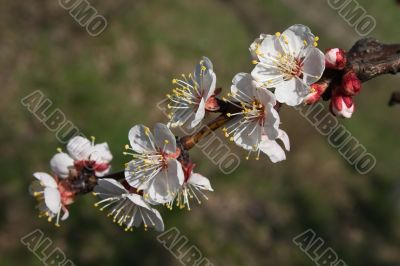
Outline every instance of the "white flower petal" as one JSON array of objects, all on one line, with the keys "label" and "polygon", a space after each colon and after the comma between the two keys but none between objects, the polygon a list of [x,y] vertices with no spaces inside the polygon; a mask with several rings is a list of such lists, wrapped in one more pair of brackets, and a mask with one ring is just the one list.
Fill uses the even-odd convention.
[{"label": "white flower petal", "polygon": [[197,173],[192,173],[189,178],[188,181],[188,183],[201,188],[201,189],[206,190],[213,191],[209,179],[208,179],[202,175]]},{"label": "white flower petal", "polygon": [[92,150],[90,156],[90,160],[93,160],[99,163],[108,163],[112,160],[113,156],[112,155],[109,147],[107,143],[105,142],[103,143],[94,145],[92,148]]},{"label": "white flower petal", "polygon": [[144,218],[146,223],[148,226],[152,226],[158,231],[163,231],[164,229],[164,224],[162,219],[161,216],[158,211],[147,204],[144,200],[142,196],[135,194],[131,194],[127,196],[132,202],[140,208],[142,208],[141,212],[144,212],[143,218]]},{"label": "white flower petal", "polygon": [[70,170],[74,165],[74,160],[67,154],[62,152],[54,155],[50,161],[50,165],[52,170],[57,176],[61,178],[65,178],[69,176],[69,172]]},{"label": "white flower petal", "polygon": [[301,56],[299,53],[303,50],[305,46],[309,46],[313,45],[315,36],[312,34],[310,29],[306,26],[299,24],[297,24],[290,27],[282,33],[282,36],[286,36],[287,40],[288,41],[287,46],[290,52],[296,57]]},{"label": "white flower petal", "polygon": [[179,109],[175,110],[170,121],[167,125],[169,127],[170,127],[174,128],[179,127],[187,122],[192,120],[194,116],[195,110],[197,106],[193,105],[191,105],[184,109]]},{"label": "white flower petal", "polygon": [[258,57],[260,61],[269,65],[273,65],[274,61],[275,58],[284,52],[284,51],[283,47],[282,47],[278,37],[274,35],[265,35],[263,40],[260,45],[258,53]]},{"label": "white flower petal", "polygon": [[202,94],[204,100],[207,100],[210,96],[214,94],[215,89],[216,85],[216,76],[213,70],[213,65],[211,61],[206,57],[203,57],[200,63],[196,65],[195,75],[195,79],[199,86],[199,89]]},{"label": "white flower petal", "polygon": [[42,172],[37,172],[33,174],[34,177],[40,181],[42,186],[54,188],[57,188],[57,182],[56,182],[53,177],[46,173]]},{"label": "white flower petal", "polygon": [[156,146],[169,153],[175,153],[176,151],[176,139],[174,135],[169,128],[165,125],[161,123],[157,123],[154,128],[154,135]]},{"label": "white flower petal", "polygon": [[44,191],[44,195],[45,203],[47,207],[52,213],[56,214],[60,211],[61,207],[61,196],[59,192],[56,188],[48,187],[46,187]]},{"label": "white flower petal", "polygon": [[137,194],[130,194],[126,196],[134,203],[134,204],[139,206],[140,207],[150,210],[152,209],[151,206],[149,206],[142,196]]},{"label": "white flower petal", "polygon": [[170,201],[174,198],[177,191],[183,183],[184,179],[184,175],[181,164],[175,159],[170,159],[167,166],[166,170],[161,171],[155,176],[153,180],[149,185],[149,187],[145,190],[145,194],[147,194],[151,200],[160,204],[166,203]]},{"label": "white flower petal", "polygon": [[267,104],[265,107],[265,115],[264,128],[264,132],[270,139],[274,139],[279,135],[279,131],[280,119],[279,114],[271,104]]},{"label": "white flower petal", "polygon": [[261,151],[265,153],[270,159],[273,163],[275,163],[286,159],[286,156],[284,151],[278,143],[274,140],[270,140],[267,136],[263,136],[263,140],[260,145],[259,147]]},{"label": "white flower petal", "polygon": [[285,103],[290,106],[295,106],[300,104],[307,95],[310,89],[299,80],[294,78],[287,81],[285,81],[277,85],[275,91],[276,100],[282,103]]},{"label": "white flower petal", "polygon": [[[139,204],[137,208],[140,208],[140,210],[136,212],[134,219],[133,217],[134,221],[133,226],[138,227],[139,227],[142,222],[146,224],[146,225],[150,227],[154,227],[156,231],[163,231],[164,229],[164,224],[161,216],[159,212],[155,209],[150,207],[146,208],[148,207],[142,208]],[[128,197],[130,198],[133,196],[129,195]]]},{"label": "white flower petal", "polygon": [[280,129],[279,132],[279,134],[278,139],[279,139],[283,142],[284,146],[287,151],[290,151],[290,143],[289,138],[286,132]]},{"label": "white flower petal", "polygon": [[197,110],[194,116],[194,118],[191,122],[189,128],[194,128],[201,122],[205,115],[205,101],[203,97],[200,102]]},{"label": "white flower petal", "polygon": [[258,145],[261,140],[262,132],[262,128],[259,123],[258,121],[254,121],[254,122],[241,126],[242,128],[237,131],[234,135],[233,137],[236,144],[241,147],[247,150],[249,150],[253,149]]},{"label": "white flower petal", "polygon": [[269,104],[273,106],[277,105],[276,104],[276,99],[274,94],[270,91],[266,89],[259,88],[255,88],[255,91],[256,97],[260,102],[262,104],[265,106],[266,106]]},{"label": "white flower petal", "polygon": [[231,91],[233,95],[241,95],[241,92],[249,98],[246,100],[253,99],[255,94],[255,90],[253,82],[253,79],[251,75],[247,73],[239,73],[237,74],[236,74],[232,81]]},{"label": "white flower petal", "polygon": [[69,212],[68,209],[64,208],[63,207],[63,211],[64,213],[61,218],[61,221],[65,221],[69,216]]},{"label": "white flower petal", "polygon": [[115,180],[114,179],[104,178],[105,179],[100,179],[98,180],[98,184],[99,185],[95,186],[94,191],[95,193],[99,193],[99,197],[103,199],[106,198],[121,195],[129,192],[124,188],[122,184]]},{"label": "white flower petal", "polygon": [[135,152],[140,153],[151,152],[155,151],[154,142],[154,138],[149,129],[149,128],[143,125],[135,125],[135,126],[131,128],[128,134],[128,137],[132,148]]},{"label": "white flower petal", "polygon": [[150,217],[153,223],[154,223],[153,225],[156,231],[160,232],[164,231],[164,225],[163,220],[160,214],[157,209],[152,209],[152,212],[150,213]]},{"label": "white flower petal", "polygon": [[274,87],[275,84],[279,83],[284,81],[284,77],[280,71],[276,68],[275,67],[267,66],[263,64],[257,64],[251,73],[256,82],[260,83],[264,86],[268,88]]},{"label": "white flower petal", "polygon": [[92,147],[92,146],[91,142],[87,139],[81,136],[76,136],[69,141],[66,148],[71,157],[75,160],[87,160],[87,159],[90,154]]},{"label": "white flower petal", "polygon": [[314,47],[310,47],[309,51],[305,52],[307,53],[306,57],[303,62],[304,66],[303,67],[303,73],[304,77],[303,79],[306,83],[310,85],[315,82],[319,80],[323,73],[325,68],[325,57],[323,53],[318,49]]},{"label": "white flower petal", "polygon": [[254,42],[250,45],[249,50],[253,59],[256,60],[257,58],[258,60],[257,49],[261,44],[264,39],[271,35],[264,34],[260,34],[260,37],[254,40]]}]

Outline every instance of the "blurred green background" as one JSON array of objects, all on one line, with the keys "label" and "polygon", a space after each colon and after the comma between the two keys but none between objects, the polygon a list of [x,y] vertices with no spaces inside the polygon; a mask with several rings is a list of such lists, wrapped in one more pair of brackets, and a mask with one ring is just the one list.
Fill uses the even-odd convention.
[{"label": "blurred green background", "polygon": [[[114,155],[113,168],[118,171],[127,159],[122,153],[130,127],[139,123],[150,125],[166,119],[155,106],[171,88],[171,78],[190,72],[202,55],[208,56],[213,62],[220,86],[227,90],[235,73],[252,71],[248,46],[260,32],[273,33],[298,22],[307,25],[321,38],[320,48],[337,47],[348,49],[360,36],[323,0],[271,0],[169,1],[139,0],[89,1],[110,24],[99,37],[93,38],[55,1],[20,1],[0,0],[0,164],[2,183],[0,187],[0,265],[43,265],[21,242],[20,238],[38,227],[77,265],[180,265],[178,261],[156,241],[157,232],[139,230],[127,234],[93,207],[96,198],[90,195],[77,199],[70,209],[71,216],[59,229],[37,217],[34,199],[28,195],[28,187],[34,171],[49,171],[49,159],[60,145],[54,135],[20,104],[20,99],[39,88],[53,103],[53,108],[59,108],[86,136],[95,135],[98,142],[108,141]],[[198,171],[211,179],[215,192],[209,194],[209,201],[188,211],[160,209],[167,228],[176,227],[216,265],[315,265],[293,242],[292,238],[311,227],[349,265],[400,265],[400,217],[399,108],[388,108],[387,103],[391,91],[398,88],[398,76],[383,76],[364,85],[362,94],[356,98],[357,110],[352,119],[342,122],[378,161],[375,169],[368,175],[359,175],[296,110],[285,108],[281,111],[282,127],[291,137],[292,149],[285,162],[273,164],[264,156],[261,161],[244,160],[245,152],[231,146],[243,161],[233,174],[225,175],[195,148],[192,153],[198,165]],[[377,20],[377,26],[372,35],[384,42],[400,42],[398,22],[400,9],[394,1],[358,0],[360,4]]]}]

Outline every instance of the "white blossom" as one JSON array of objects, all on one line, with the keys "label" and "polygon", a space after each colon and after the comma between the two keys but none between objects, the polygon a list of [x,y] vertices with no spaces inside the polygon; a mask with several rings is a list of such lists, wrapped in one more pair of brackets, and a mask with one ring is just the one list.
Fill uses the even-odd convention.
[{"label": "white blossom", "polygon": [[274,35],[262,35],[262,38],[256,40],[250,49],[257,58],[255,62],[256,66],[252,72],[254,79],[266,88],[275,88],[275,93],[277,101],[292,106],[299,105],[309,93],[309,86],[319,80],[325,68],[325,58],[323,53],[316,47],[318,38],[313,35],[308,27],[301,25],[293,25],[282,33],[278,33]]},{"label": "white blossom", "polygon": [[256,83],[252,78],[250,74],[244,73],[239,73],[234,77],[231,92],[228,99],[224,98],[224,100],[229,102],[237,107],[238,111],[235,113],[227,113],[227,116],[232,118],[223,129],[226,137],[230,137],[230,140],[247,150],[251,150],[257,147],[261,141],[262,135],[267,135],[270,139],[274,139],[278,136],[278,132],[280,120],[278,112],[274,108],[276,102],[274,94],[267,90],[257,87]]},{"label": "white blossom", "polygon": [[203,57],[199,64],[197,64],[194,74],[182,75],[182,79],[173,79],[173,84],[176,85],[171,94],[167,94],[169,101],[168,108],[170,111],[169,115],[170,121],[168,126],[173,127],[178,127],[186,124],[188,128],[193,128],[197,126],[205,116],[207,102],[214,93],[216,85],[216,76],[214,72],[212,62],[207,57]]},{"label": "white blossom", "polygon": [[149,204],[145,202],[143,197],[137,194],[131,193],[123,187],[120,183],[113,179],[109,179],[105,178],[98,181],[98,185],[94,189],[94,194],[99,196],[102,199],[94,205],[100,207],[100,210],[110,209],[108,215],[114,218],[112,220],[120,225],[125,225],[125,231],[132,231],[134,227],[139,227],[143,222],[145,230],[149,227],[153,227],[158,231],[164,231],[164,224],[160,214],[156,209],[152,208]]},{"label": "white blossom", "polygon": [[67,191],[57,180],[48,174],[43,172],[37,172],[33,174],[36,179],[31,185],[29,190],[31,195],[35,196],[39,203],[37,206],[40,212],[39,217],[46,216],[48,217],[48,221],[51,222],[55,218],[55,225],[59,227],[59,220],[63,221],[67,219],[69,215],[66,205],[71,204],[73,196],[71,192]]},{"label": "white blossom", "polygon": [[[57,168],[51,164],[53,170],[61,177],[65,176],[68,172],[71,167],[71,160],[73,161],[73,165],[78,168],[85,167],[89,167],[95,171],[96,176],[102,177],[109,172],[111,167],[110,163],[113,157],[110,151],[108,144],[106,143],[95,144],[94,142],[95,138],[93,136],[91,141],[81,136],[77,136],[68,141],[67,148],[68,154],[64,153],[56,154],[51,161],[58,166]],[[68,155],[70,159],[67,158]]]},{"label": "white blossom", "polygon": [[180,153],[180,149],[177,149],[175,137],[167,126],[158,122],[154,128],[154,137],[149,128],[142,125],[135,125],[129,132],[130,148],[129,145],[125,147],[133,152],[124,152],[133,156],[133,160],[126,164],[125,171],[125,177],[128,183],[139,190],[144,190],[144,194],[151,200],[160,204],[168,202],[174,197],[184,180],[184,176],[181,164],[177,159]]},{"label": "white blossom", "polygon": [[203,191],[213,191],[209,180],[205,177],[198,173],[194,173],[191,169],[184,183],[179,190],[175,198],[167,204],[168,209],[172,209],[175,203],[178,208],[182,209],[186,206],[189,211],[190,209],[190,200],[195,199],[199,205],[202,203],[202,198],[208,200],[208,198]]}]

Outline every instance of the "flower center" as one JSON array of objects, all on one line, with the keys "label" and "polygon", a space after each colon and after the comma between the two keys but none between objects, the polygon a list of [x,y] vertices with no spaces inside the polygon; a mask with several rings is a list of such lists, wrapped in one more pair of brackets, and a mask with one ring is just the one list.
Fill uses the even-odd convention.
[{"label": "flower center", "polygon": [[290,54],[284,53],[286,54],[279,54],[276,58],[276,66],[280,72],[281,72],[284,77],[285,81],[293,78],[294,77],[300,77],[302,74],[303,64],[302,60],[297,58]]},{"label": "flower center", "polygon": [[255,100],[250,103],[244,103],[242,102],[241,104],[243,108],[242,112],[246,120],[251,121],[258,120],[260,124],[261,125],[262,125],[265,117],[265,109],[264,105],[259,102],[259,101],[255,99]]}]

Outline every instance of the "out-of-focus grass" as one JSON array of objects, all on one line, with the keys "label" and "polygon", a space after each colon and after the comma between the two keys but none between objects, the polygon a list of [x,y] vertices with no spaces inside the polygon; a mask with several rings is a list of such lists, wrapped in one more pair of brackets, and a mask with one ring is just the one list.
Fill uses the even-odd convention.
[{"label": "out-of-focus grass", "polygon": [[[2,183],[0,194],[3,206],[0,210],[0,256],[2,265],[40,265],[39,261],[19,242],[20,237],[39,227],[78,265],[161,265],[178,265],[177,261],[156,241],[157,233],[138,230],[131,234],[124,233],[92,205],[95,200],[92,196],[79,198],[71,208],[71,217],[58,229],[37,218],[33,200],[26,191],[34,171],[49,171],[48,161],[59,145],[54,135],[20,104],[20,98],[39,88],[53,103],[53,108],[60,108],[72,122],[88,136],[95,135],[99,142],[108,141],[114,154],[114,169],[119,170],[127,159],[121,154],[130,127],[139,123],[150,125],[165,118],[155,106],[170,89],[172,77],[192,71],[194,65],[204,54],[212,59],[218,78],[218,85],[227,90],[234,73],[251,70],[248,46],[257,33],[281,31],[293,23],[307,23],[321,39],[321,49],[339,45],[347,49],[358,36],[324,1],[310,0],[260,1],[176,1],[90,1],[108,19],[109,25],[106,31],[97,38],[90,37],[56,2],[26,3],[0,1],[0,64],[1,68],[0,127]],[[161,210],[167,228],[175,226],[216,265],[309,265],[313,262],[292,243],[292,237],[311,227],[350,265],[396,265],[400,264],[399,195],[398,135],[400,131],[397,109],[385,107],[391,89],[396,87],[398,77],[382,77],[366,84],[357,100],[357,111],[351,120],[342,121],[352,133],[377,159],[377,166],[371,174],[363,176],[354,171],[327,142],[294,110],[285,107],[281,113],[284,128],[291,137],[292,149],[284,163],[272,164],[267,159],[246,161],[244,152],[231,145],[232,150],[243,158],[240,168],[230,175],[224,175],[198,150],[192,151],[199,171],[211,179],[215,192],[209,195],[210,200],[192,208],[191,212]],[[399,9],[392,2],[367,0],[360,2],[379,24],[373,34],[383,41],[399,41],[396,23]]]}]

